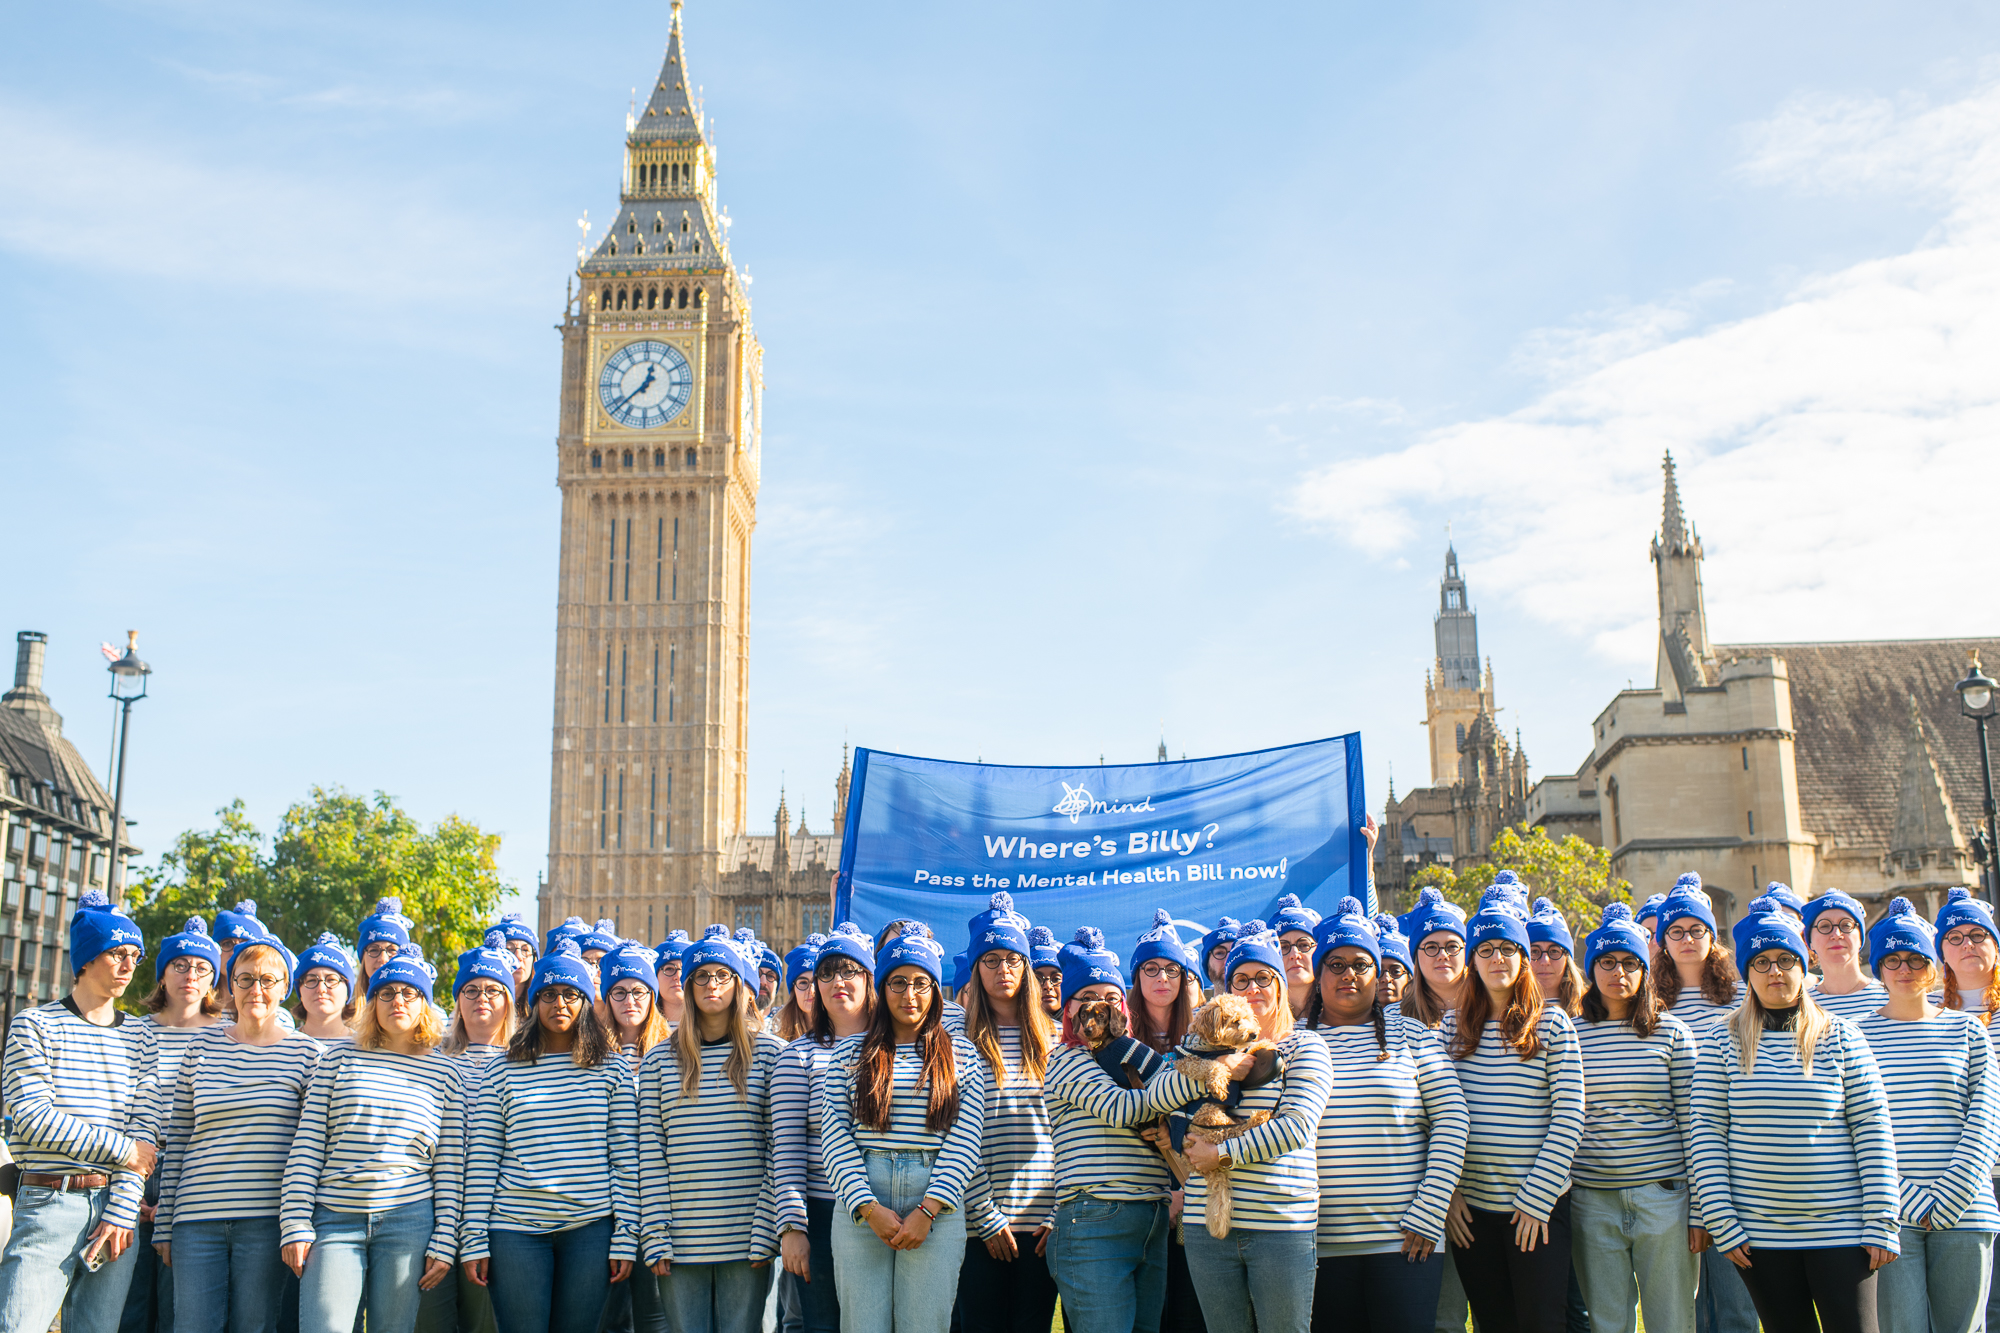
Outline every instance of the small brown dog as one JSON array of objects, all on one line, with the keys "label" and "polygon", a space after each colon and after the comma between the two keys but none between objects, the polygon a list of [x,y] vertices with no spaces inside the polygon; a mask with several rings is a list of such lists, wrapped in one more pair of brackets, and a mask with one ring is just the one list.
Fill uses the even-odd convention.
[{"label": "small brown dog", "polygon": [[1099,1052],[1114,1039],[1127,1035],[1128,1023],[1122,1007],[1105,1000],[1079,1002],[1074,1024],[1087,1049],[1094,1053]]},{"label": "small brown dog", "polygon": [[[1224,994],[1202,1005],[1190,1019],[1190,1052],[1179,1057],[1174,1068],[1203,1086],[1208,1096],[1194,1108],[1186,1135],[1211,1144],[1222,1143],[1269,1119],[1269,1111],[1258,1111],[1239,1121],[1226,1109],[1231,1079],[1214,1057],[1237,1052],[1275,1053],[1276,1045],[1260,1036],[1260,1025],[1246,1000],[1234,994]],[[1225,1238],[1232,1224],[1233,1191],[1228,1168],[1201,1173],[1205,1183],[1205,1224],[1211,1236]],[[1163,1140],[1161,1148],[1178,1177],[1184,1181],[1193,1170],[1191,1161]]]}]

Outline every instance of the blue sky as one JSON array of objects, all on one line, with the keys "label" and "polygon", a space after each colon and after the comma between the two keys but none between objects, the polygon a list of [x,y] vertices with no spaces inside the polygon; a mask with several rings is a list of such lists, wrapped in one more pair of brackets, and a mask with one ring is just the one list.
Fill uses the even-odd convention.
[{"label": "blue sky", "polygon": [[[694,0],[684,18],[767,360],[765,472],[754,552],[751,809],[770,812],[781,786],[824,829],[842,741],[941,757],[1055,762],[1214,753],[1361,729],[1372,799],[1427,779],[1421,693],[1446,523],[1452,523],[1506,709],[1539,774],[1573,769],[1611,692],[1652,675],[1649,539],[1668,447],[1707,547],[1710,617],[1722,642],[1994,633],[1976,498],[2000,478],[2000,14],[1985,6],[1452,4],[872,6]],[[0,425],[10,624],[51,634],[49,687],[84,755],[102,763],[109,719],[96,644],[134,626],[159,674],[135,724],[128,802],[149,851],[240,795],[266,827],[313,782],[391,791],[427,821],[453,810],[503,833],[507,874],[531,888],[546,842],[555,557],[556,322],[582,213],[612,215],[627,98],[658,69],[668,6],[79,3],[10,9],[0,35]]]}]

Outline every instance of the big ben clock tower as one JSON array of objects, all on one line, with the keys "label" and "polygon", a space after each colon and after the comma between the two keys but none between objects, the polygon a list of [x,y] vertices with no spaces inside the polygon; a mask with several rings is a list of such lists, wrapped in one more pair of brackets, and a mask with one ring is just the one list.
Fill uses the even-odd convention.
[{"label": "big ben clock tower", "polygon": [[716,199],[716,165],[687,68],[678,0],[664,61],[642,112],[629,118],[619,212],[607,235],[578,263],[578,288],[564,316],[557,468],[562,497],[548,878],[539,904],[543,930],[569,915],[613,918],[623,934],[655,942],[671,927],[700,934],[723,863],[725,842],[745,828],[751,540],[759,478],[761,352]]}]

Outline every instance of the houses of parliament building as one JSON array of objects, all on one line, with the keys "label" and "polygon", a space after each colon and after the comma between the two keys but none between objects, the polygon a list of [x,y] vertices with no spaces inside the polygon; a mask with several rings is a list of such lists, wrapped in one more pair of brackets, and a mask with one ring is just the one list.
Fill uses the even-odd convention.
[{"label": "houses of parliament building", "polygon": [[542,930],[571,915],[614,920],[621,934],[652,942],[679,927],[697,936],[710,921],[749,927],[781,951],[827,924],[847,786],[846,763],[835,783],[833,834],[791,828],[782,797],[772,835],[750,834],[747,789],[752,538],[761,472],[763,360],[745,280],[731,260],[726,212],[718,206],[716,156],[688,68],[679,0],[675,0],[665,58],[642,110],[628,117],[619,210],[600,242],[582,254],[561,323],[561,384],[555,458],[561,505],[548,871],[537,897]]}]

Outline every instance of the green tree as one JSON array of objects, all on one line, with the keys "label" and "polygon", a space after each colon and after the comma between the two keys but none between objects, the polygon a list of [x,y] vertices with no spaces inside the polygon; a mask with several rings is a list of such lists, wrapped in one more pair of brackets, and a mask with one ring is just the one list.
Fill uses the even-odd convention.
[{"label": "green tree", "polygon": [[1505,827],[1491,845],[1486,860],[1454,868],[1432,865],[1420,870],[1413,880],[1413,888],[1439,887],[1450,900],[1472,912],[1500,869],[1512,869],[1527,886],[1531,897],[1548,897],[1579,935],[1597,926],[1603,907],[1614,901],[1630,903],[1631,884],[1610,874],[1610,851],[1597,847],[1572,834],[1558,840],[1550,838],[1546,828]]},{"label": "green tree", "polygon": [[126,904],[151,941],[178,930],[189,914],[207,918],[245,898],[255,899],[261,921],[296,951],[327,930],[352,945],[358,924],[382,897],[397,897],[414,925],[412,936],[443,975],[456,954],[476,944],[510,888],[500,877],[495,858],[502,839],[453,814],[427,830],[383,792],[366,798],[339,788],[316,788],[284,813],[268,855],[240,800],[218,812],[219,828],[180,834],[156,867],[139,875]]}]

